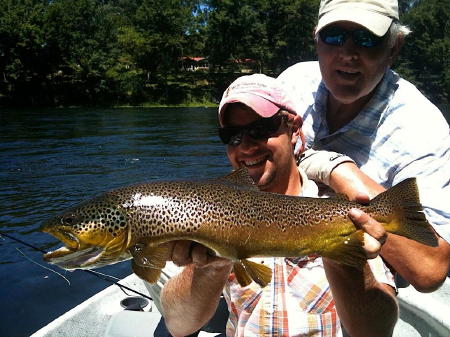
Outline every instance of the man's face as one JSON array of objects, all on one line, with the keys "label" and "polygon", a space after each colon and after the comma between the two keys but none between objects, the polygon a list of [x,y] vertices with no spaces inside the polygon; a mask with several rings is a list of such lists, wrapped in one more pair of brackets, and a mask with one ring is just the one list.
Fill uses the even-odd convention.
[{"label": "man's face", "polygon": [[[373,91],[382,78],[386,70],[392,63],[397,51],[397,47],[393,49],[388,47],[387,38],[379,45],[370,48],[355,45],[350,35],[342,46],[337,46],[325,44],[319,37],[316,46],[322,76],[326,86],[331,94],[330,99],[334,100],[341,104],[366,103],[370,98]],[[354,23],[342,21],[331,25],[350,31],[365,28]]]},{"label": "man's face", "polygon": [[[292,143],[293,137],[286,124],[283,120],[278,130],[274,135],[266,140],[256,140],[246,134],[243,137],[240,145],[227,145],[227,154],[233,168],[246,167],[250,175],[262,191],[266,191],[280,193],[286,193],[286,192],[293,166],[296,172]],[[252,110],[244,105],[238,104],[231,104],[226,113],[225,126],[234,127],[245,126],[262,118]]]}]

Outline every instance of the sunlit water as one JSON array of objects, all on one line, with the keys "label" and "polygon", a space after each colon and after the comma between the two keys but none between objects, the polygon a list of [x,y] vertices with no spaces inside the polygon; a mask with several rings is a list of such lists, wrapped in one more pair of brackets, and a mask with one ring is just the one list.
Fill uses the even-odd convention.
[{"label": "sunlit water", "polygon": [[[144,109],[66,109],[0,112],[0,230],[46,250],[56,248],[57,240],[37,230],[42,221],[73,204],[112,188],[139,182],[167,179],[184,179],[219,176],[230,171],[223,145],[219,142],[216,132],[216,110],[203,108],[153,108]],[[109,284],[82,271],[66,272],[52,266],[70,280],[70,285],[61,277],[29,261],[22,253],[30,259],[47,266],[42,260],[42,254],[5,238],[0,238],[0,336],[27,336]],[[99,270],[118,277],[124,277],[130,273],[129,261]]]}]

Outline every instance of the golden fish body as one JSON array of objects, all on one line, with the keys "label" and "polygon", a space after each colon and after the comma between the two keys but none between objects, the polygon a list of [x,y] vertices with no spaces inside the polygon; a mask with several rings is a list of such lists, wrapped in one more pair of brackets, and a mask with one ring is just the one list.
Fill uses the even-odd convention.
[{"label": "golden fish body", "polygon": [[200,181],[158,182],[136,185],[113,190],[81,204],[48,222],[42,229],[60,239],[67,246],[45,255],[46,260],[67,269],[82,268],[93,268],[117,262],[133,257],[133,269],[140,277],[155,283],[166,261],[167,253],[161,244],[173,240],[191,240],[203,244],[220,256],[234,260],[236,277],[243,286],[253,280],[264,286],[270,281],[271,272],[268,267],[253,263],[246,258],[268,256],[295,257],[315,253],[355,267],[363,266],[366,258],[363,248],[363,232],[357,229],[348,217],[348,211],[354,207],[365,211],[385,226],[386,230],[432,246],[437,244],[434,233],[421,210],[415,179],[408,179],[373,199],[368,205],[361,205],[341,197],[327,199],[317,198],[295,197],[259,191],[245,170],[241,169],[219,179]]}]

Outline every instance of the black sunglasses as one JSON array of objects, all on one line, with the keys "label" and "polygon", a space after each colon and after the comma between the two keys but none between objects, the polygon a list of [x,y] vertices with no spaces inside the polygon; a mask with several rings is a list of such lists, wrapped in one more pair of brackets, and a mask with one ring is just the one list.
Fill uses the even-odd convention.
[{"label": "black sunglasses", "polygon": [[365,29],[359,29],[351,31],[346,30],[342,28],[335,26],[331,26],[323,29],[319,32],[320,39],[326,44],[336,46],[342,46],[350,35],[355,45],[369,48],[374,47],[380,44],[386,37],[387,33],[381,37],[377,36],[369,31]]},{"label": "black sunglasses", "polygon": [[242,127],[221,127],[218,129],[220,138],[223,143],[233,146],[237,146],[241,143],[244,136],[246,134],[252,138],[258,140],[265,140],[269,138],[275,134],[280,127],[281,123],[286,117],[286,116],[279,113],[269,118],[261,118],[254,122]]}]

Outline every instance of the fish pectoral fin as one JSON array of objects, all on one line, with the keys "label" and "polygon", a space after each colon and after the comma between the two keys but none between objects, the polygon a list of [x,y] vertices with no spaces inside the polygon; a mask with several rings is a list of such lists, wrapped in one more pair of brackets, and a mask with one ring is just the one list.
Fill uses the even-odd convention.
[{"label": "fish pectoral fin", "polygon": [[271,281],[272,277],[272,269],[262,264],[257,263],[244,259],[242,263],[252,279],[262,287],[265,287]]},{"label": "fish pectoral fin", "polygon": [[138,265],[133,259],[132,264],[132,269],[135,274],[140,278],[150,283],[155,283],[157,282],[159,278],[161,273],[161,269],[157,268],[145,267]]},{"label": "fish pectoral fin", "polygon": [[238,283],[242,286],[246,286],[251,283],[251,279],[254,281],[262,287],[265,287],[271,281],[272,275],[272,269],[262,264],[256,263],[245,259],[238,261],[234,265],[234,270]]},{"label": "fish pectoral fin", "polygon": [[363,248],[364,242],[364,236],[362,230],[358,230],[353,233],[347,236],[341,237],[333,243],[327,245],[326,251],[322,252],[321,255],[328,258],[332,259],[340,263],[360,269],[362,269],[365,264],[367,260],[366,254]]},{"label": "fish pectoral fin", "polygon": [[136,243],[130,248],[130,252],[133,257],[134,262],[138,265],[142,267],[158,268],[160,269],[165,268],[166,262],[169,258],[170,254],[170,247],[164,244],[159,246],[149,246],[142,243]]},{"label": "fish pectoral fin", "polygon": [[247,272],[242,265],[240,261],[234,263],[233,270],[236,278],[240,286],[243,287],[247,286],[252,282],[252,278],[250,276]]}]

